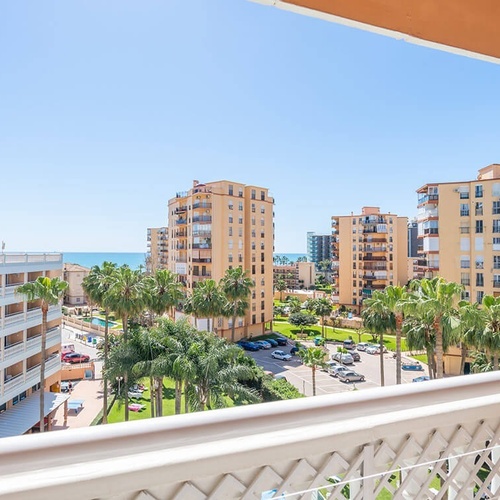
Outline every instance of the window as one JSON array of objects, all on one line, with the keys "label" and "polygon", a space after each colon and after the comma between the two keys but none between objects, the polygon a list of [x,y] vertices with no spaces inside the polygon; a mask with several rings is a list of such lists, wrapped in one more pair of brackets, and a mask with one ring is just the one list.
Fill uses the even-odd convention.
[{"label": "window", "polygon": [[483,197],[483,186],[481,185],[476,185],[475,188],[475,196],[476,198],[480,198]]},{"label": "window", "polygon": [[238,255],[238,262],[241,263],[243,262],[243,257],[241,253]]},{"label": "window", "polygon": [[263,191],[261,191],[261,201],[265,201],[265,192]]},{"label": "window", "polygon": [[469,216],[469,204],[465,203],[461,203],[460,206],[460,216]]},{"label": "window", "polygon": [[493,237],[493,250],[495,251],[499,251],[500,249],[500,238],[498,237]]},{"label": "window", "polygon": [[460,266],[462,269],[466,269],[470,268],[470,260],[469,256],[461,256],[460,265]]},{"label": "window", "polygon": [[255,324],[256,322],[256,316],[254,313],[252,316],[252,324]]},{"label": "window", "polygon": [[241,239],[238,241],[238,248],[241,249],[243,248],[243,243]]},{"label": "window", "polygon": [[252,216],[251,220],[251,224],[254,225],[255,225],[255,221],[256,221],[255,217]]},{"label": "window", "polygon": [[482,237],[476,236],[475,239],[475,250],[478,251],[483,251],[484,249],[484,238]]},{"label": "window", "polygon": [[233,185],[229,185],[228,188],[228,194],[232,196],[233,194]]},{"label": "window", "polygon": [[244,189],[240,188],[239,187],[238,194],[239,197],[243,197],[243,190]]},{"label": "window", "polygon": [[265,296],[265,291],[263,290],[261,290],[261,298],[264,298]]},{"label": "window", "polygon": [[261,221],[261,226],[264,226],[265,224],[265,218],[262,217],[260,223]]},{"label": "window", "polygon": [[353,244],[352,250],[355,252],[356,250],[356,244]]},{"label": "window", "polygon": [[254,265],[252,265],[252,274],[255,274],[256,272],[256,266]]},{"label": "window", "polygon": [[265,301],[261,301],[261,310],[264,309],[265,309]]},{"label": "window", "polygon": [[463,290],[461,294],[461,299],[465,301],[469,301],[470,299],[470,292],[465,290]]},{"label": "window", "polygon": [[233,229],[231,225],[228,229],[229,235],[229,236],[233,236]]},{"label": "window", "polygon": [[496,269],[500,269],[500,256],[493,256],[493,268]]},{"label": "window", "polygon": [[238,223],[241,224],[243,224],[243,217],[240,216],[238,219]]},{"label": "window", "polygon": [[238,204],[238,210],[241,211],[243,210],[243,202],[240,201]]},{"label": "window", "polygon": [[255,212],[255,205],[253,202],[251,205],[251,212]]},{"label": "window", "polygon": [[478,234],[483,233],[483,220],[476,220],[475,228],[475,232]]},{"label": "window", "polygon": [[260,237],[263,238],[265,237],[265,232],[262,230],[261,229]]},{"label": "window", "polygon": [[255,199],[254,200],[256,199],[256,191],[257,190],[253,189],[251,191],[251,199]]},{"label": "window", "polygon": [[460,192],[460,199],[469,199],[469,191],[467,187],[463,187],[465,188],[459,188]]},{"label": "window", "polygon": [[494,183],[492,187],[492,196],[495,197],[500,197],[500,183]]},{"label": "window", "polygon": [[353,287],[356,287],[356,282],[357,284],[356,280],[353,280]]},{"label": "window", "polygon": [[256,249],[256,246],[255,241],[252,241],[251,245],[251,249],[254,250]]},{"label": "window", "polygon": [[353,225],[356,225],[356,220],[355,217],[352,221]]},{"label": "window", "polygon": [[465,286],[469,286],[470,284],[470,274],[468,273],[461,273],[461,284]]},{"label": "window", "polygon": [[261,250],[263,250],[265,249],[265,245],[264,242],[261,242],[261,246],[260,244]]},{"label": "window", "polygon": [[475,259],[475,268],[478,269],[484,269],[484,258],[485,257],[477,255]]},{"label": "window", "polygon": [[230,249],[234,248],[233,247],[233,241],[231,238],[228,243],[229,250]]},{"label": "window", "polygon": [[243,236],[243,229],[244,228],[240,227],[238,229],[238,236],[241,237]]},{"label": "window", "polygon": [[500,233],[500,220],[493,220],[492,232],[495,233]]},{"label": "window", "polygon": [[470,227],[468,226],[461,226],[460,229],[460,233],[463,234],[469,234],[470,232]]},{"label": "window", "polygon": [[496,288],[500,288],[500,274],[494,274],[493,277],[493,287]]},{"label": "window", "polygon": [[265,280],[263,277],[261,280],[261,286],[265,286]]},{"label": "window", "polygon": [[265,321],[265,314],[263,313],[261,313],[261,323],[264,323]]},{"label": "window", "polygon": [[483,214],[483,203],[481,202],[476,202],[475,207],[475,215],[478,216],[482,216]]},{"label": "window", "polygon": [[493,215],[497,215],[500,214],[500,201],[493,201],[493,206],[492,213]]},{"label": "window", "polygon": [[483,273],[476,273],[476,286],[484,287],[484,277]]},{"label": "window", "polygon": [[484,296],[484,291],[477,291],[476,296],[476,301],[481,304]]},{"label": "window", "polygon": [[261,204],[261,209],[260,210],[263,215],[265,212],[265,207],[262,205]]},{"label": "window", "polygon": [[251,233],[251,237],[254,238],[256,237],[256,233],[255,229],[252,229]]},{"label": "window", "polygon": [[264,274],[265,272],[265,266],[263,265],[261,265],[261,274]]},{"label": "window", "polygon": [[252,299],[255,299],[256,297],[256,295],[255,290],[252,290]]},{"label": "window", "polygon": [[233,223],[233,217],[231,214],[229,217],[229,223]]},{"label": "window", "polygon": [[233,261],[233,256],[230,252],[230,254],[228,254],[228,260],[231,264]]}]

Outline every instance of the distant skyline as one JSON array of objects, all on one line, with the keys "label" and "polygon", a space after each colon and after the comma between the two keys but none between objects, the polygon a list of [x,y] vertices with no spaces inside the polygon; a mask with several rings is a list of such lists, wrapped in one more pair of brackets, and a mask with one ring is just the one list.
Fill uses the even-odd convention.
[{"label": "distant skyline", "polygon": [[357,213],[366,205],[410,218],[416,215],[416,189],[426,183],[475,179],[479,168],[500,161],[500,97],[499,66],[415,45],[242,0],[139,2],[128,0],[101,2],[26,1],[5,3],[0,20],[0,44],[10,49],[0,52],[0,164],[2,193],[0,239],[6,243],[5,251],[146,252],[146,228],[167,225],[167,200],[192,186],[193,178],[205,183],[225,179],[268,187],[275,199],[276,253],[306,253],[306,232],[330,234],[330,216]]}]

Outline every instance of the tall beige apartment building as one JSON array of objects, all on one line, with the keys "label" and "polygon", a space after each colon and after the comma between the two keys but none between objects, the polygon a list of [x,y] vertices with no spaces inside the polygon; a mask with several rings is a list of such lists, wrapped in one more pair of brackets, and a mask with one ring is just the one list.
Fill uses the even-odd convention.
[{"label": "tall beige apartment building", "polygon": [[85,267],[78,264],[68,263],[64,263],[63,274],[63,279],[69,284],[65,294],[64,301],[65,304],[73,306],[81,306],[86,304],[87,299],[82,285],[83,281],[88,275],[90,272],[90,268]]},{"label": "tall beige apartment building", "polygon": [[408,218],[389,213],[381,213],[379,207],[363,207],[360,215],[338,216],[332,216],[332,236],[333,300],[359,313],[364,299],[370,298],[374,290],[382,290],[389,285],[405,285],[408,280],[408,266],[407,251],[408,233],[407,228]]},{"label": "tall beige apartment building", "polygon": [[436,183],[429,183],[418,189],[418,219],[419,251],[421,255],[419,266],[426,277],[442,276],[447,280],[464,284],[463,299],[481,303],[484,294],[500,295],[500,165],[494,164],[481,169],[476,180],[458,182]]},{"label": "tall beige apartment building", "polygon": [[[39,276],[53,277],[62,275],[62,254],[10,254],[0,254],[0,437],[22,434],[29,431],[32,426],[39,422],[39,402],[42,314],[39,301],[29,302],[16,293],[16,289],[22,284],[36,280]],[[67,397],[59,393],[61,363],[60,359],[61,337],[61,305],[49,306],[46,345],[46,360],[45,387],[40,389],[47,391],[45,409],[50,423],[51,414]]]},{"label": "tall beige apartment building", "polygon": [[[246,271],[255,284],[250,299],[250,305],[245,318],[237,318],[235,335],[236,339],[264,333],[267,327],[271,326],[273,315],[273,251],[274,247],[273,200],[266,188],[246,185],[225,180],[203,184],[195,180],[190,191],[177,193],[168,203],[169,217],[169,269],[176,274],[190,292],[199,282],[209,278],[219,281],[224,275],[227,269],[240,266]],[[217,332],[226,337],[231,337],[231,319],[220,318],[216,324]]]},{"label": "tall beige apartment building", "polygon": [[147,228],[147,244],[146,265],[148,272],[153,272],[159,269],[168,269],[168,227],[160,227],[158,228]]}]

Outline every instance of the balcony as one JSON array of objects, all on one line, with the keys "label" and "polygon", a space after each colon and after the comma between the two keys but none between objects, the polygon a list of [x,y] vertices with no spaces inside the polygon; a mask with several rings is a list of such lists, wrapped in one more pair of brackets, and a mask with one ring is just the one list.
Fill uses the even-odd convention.
[{"label": "balcony", "polygon": [[[0,450],[0,496],[13,499],[32,498],[70,498],[75,495],[75,469],[86,471],[78,479],[78,496],[88,498],[166,498],[177,500],[188,498],[237,498],[260,499],[264,491],[275,490],[274,497],[311,498],[311,492],[320,489],[330,492],[330,499],[346,498],[340,493],[346,483],[350,484],[351,498],[373,500],[386,488],[391,498],[412,499],[438,497],[431,484],[435,477],[440,477],[440,498],[473,498],[474,494],[497,498],[500,493],[500,463],[499,459],[500,409],[500,373],[493,372],[415,384],[410,384],[218,410],[50,433],[50,438],[44,435],[4,438]],[[339,477],[343,483],[332,484],[331,477]]]},{"label": "balcony", "polygon": [[208,202],[194,202],[193,205],[193,209],[211,209],[212,207],[212,203]]},{"label": "balcony", "polygon": [[380,236],[376,237],[370,236],[364,236],[363,238],[363,242],[366,243],[386,243],[387,241],[387,237],[385,236]]},{"label": "balcony", "polygon": [[187,224],[187,219],[184,219],[180,218],[176,220],[175,219],[175,224],[178,225],[183,225]]},{"label": "balcony", "polygon": [[428,194],[418,198],[418,205],[423,205],[429,203],[437,204],[439,199],[439,195],[435,194],[431,194],[431,195]]},{"label": "balcony", "polygon": [[367,256],[363,256],[362,259],[364,261],[387,261],[387,258],[385,257],[374,256],[370,255],[365,255]]},{"label": "balcony", "polygon": [[194,216],[193,219],[193,223],[200,222],[212,222],[212,217],[207,215],[208,216]]},{"label": "balcony", "polygon": [[192,246],[193,249],[211,249],[212,247],[211,243],[193,243]]},{"label": "balcony", "polygon": [[187,231],[176,231],[174,234],[176,238],[183,238],[187,237]]},{"label": "balcony", "polygon": [[184,206],[176,207],[174,211],[175,214],[178,214],[183,213],[187,211],[187,207],[185,204]]},{"label": "balcony", "polygon": [[212,261],[212,259],[210,258],[193,258],[192,261],[194,263],[211,263]]}]

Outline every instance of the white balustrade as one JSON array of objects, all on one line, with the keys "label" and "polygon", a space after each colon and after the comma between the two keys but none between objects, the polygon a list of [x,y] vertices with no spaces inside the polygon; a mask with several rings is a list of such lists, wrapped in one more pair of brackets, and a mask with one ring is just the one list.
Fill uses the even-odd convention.
[{"label": "white balustrade", "polygon": [[[319,488],[329,492],[331,500],[344,498],[344,483],[334,484],[329,479],[335,477],[351,483],[352,493],[357,499],[374,500],[385,489],[394,499],[413,498],[436,498],[435,473],[440,475],[440,494],[449,493],[456,498],[469,498],[470,492],[477,489],[491,498],[498,498],[499,456],[491,450],[500,444],[500,372],[412,384],[210,411],[103,426],[69,430],[25,437],[2,439],[0,449],[0,494],[13,500],[28,498],[66,498],[74,495],[74,469],[85,470],[78,478],[78,496],[82,498],[118,499],[168,498],[173,500],[219,498],[260,499],[263,491],[276,490],[275,496],[297,493],[293,498],[311,498],[309,491]],[[483,463],[488,464],[480,478],[476,472]],[[462,452],[474,452],[473,461]]]},{"label": "white balustrade", "polygon": [[11,393],[22,387],[24,383],[24,378],[22,373],[13,377],[8,380],[5,380],[4,385],[4,394]]},{"label": "white balustrade", "polygon": [[4,350],[4,355],[2,359],[7,360],[17,355],[22,352],[23,352],[25,347],[24,342],[18,342],[18,343],[6,346]]}]

